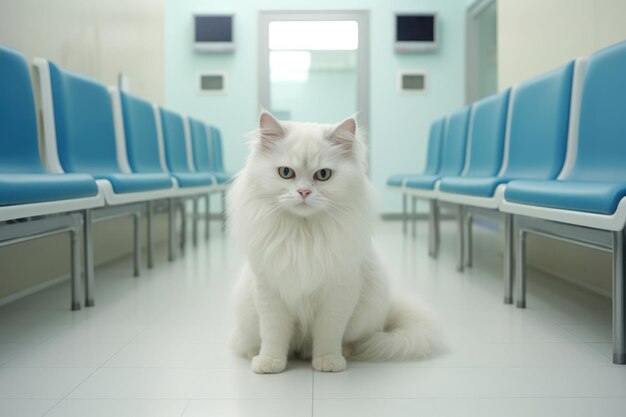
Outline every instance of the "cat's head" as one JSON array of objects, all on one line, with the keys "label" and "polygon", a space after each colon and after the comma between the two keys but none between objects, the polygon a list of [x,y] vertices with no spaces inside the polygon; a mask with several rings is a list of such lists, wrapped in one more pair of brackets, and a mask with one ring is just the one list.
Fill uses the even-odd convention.
[{"label": "cat's head", "polygon": [[360,200],[366,181],[363,146],[357,134],[357,124],[355,118],[349,118],[337,124],[331,125],[308,123],[278,121],[269,112],[262,112],[259,119],[259,128],[254,135],[252,153],[248,163],[248,168],[255,195],[272,206],[302,217],[306,217],[322,213],[334,214],[346,210]]}]

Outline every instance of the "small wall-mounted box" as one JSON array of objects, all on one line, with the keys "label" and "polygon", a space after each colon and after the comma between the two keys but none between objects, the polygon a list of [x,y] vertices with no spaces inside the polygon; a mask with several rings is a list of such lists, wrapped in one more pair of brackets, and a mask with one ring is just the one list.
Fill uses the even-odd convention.
[{"label": "small wall-mounted box", "polygon": [[219,72],[214,72],[208,73],[209,72],[199,74],[198,79],[198,89],[199,93],[204,94],[225,94],[227,91],[227,77],[225,73]]},{"label": "small wall-mounted box", "polygon": [[401,71],[398,73],[397,86],[399,92],[406,93],[422,94],[426,93],[426,72],[405,71]]},{"label": "small wall-mounted box", "polygon": [[196,14],[193,16],[194,30],[194,36],[193,43],[195,51],[206,52],[232,52],[234,48],[233,25],[234,15],[220,15]]}]

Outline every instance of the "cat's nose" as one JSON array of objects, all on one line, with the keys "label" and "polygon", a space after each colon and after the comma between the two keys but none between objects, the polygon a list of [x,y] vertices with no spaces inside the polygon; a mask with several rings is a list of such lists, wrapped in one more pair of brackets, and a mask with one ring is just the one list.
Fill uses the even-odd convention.
[{"label": "cat's nose", "polygon": [[312,191],[309,189],[304,189],[301,188],[297,189],[297,191],[302,197],[304,199],[309,195],[310,195]]}]

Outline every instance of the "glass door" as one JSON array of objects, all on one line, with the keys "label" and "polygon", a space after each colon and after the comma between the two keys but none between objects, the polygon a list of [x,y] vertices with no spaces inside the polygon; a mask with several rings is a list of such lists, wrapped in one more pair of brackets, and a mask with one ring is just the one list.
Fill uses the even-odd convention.
[{"label": "glass door", "polygon": [[261,105],[271,111],[278,119],[330,123],[338,122],[358,112],[359,124],[367,126],[369,111],[368,95],[367,36],[367,12],[260,12],[259,93]]}]

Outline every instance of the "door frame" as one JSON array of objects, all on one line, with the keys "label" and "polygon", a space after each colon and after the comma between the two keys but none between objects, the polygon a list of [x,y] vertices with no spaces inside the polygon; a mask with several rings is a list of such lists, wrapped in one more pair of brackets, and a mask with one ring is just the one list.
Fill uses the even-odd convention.
[{"label": "door frame", "polygon": [[466,36],[465,59],[465,103],[470,104],[479,99],[479,93],[478,86],[476,82],[478,78],[478,59],[477,61],[479,43],[478,36],[479,34],[477,20],[486,9],[495,3],[497,8],[497,0],[476,0],[466,8]]},{"label": "door frame", "polygon": [[339,10],[335,11],[323,10],[291,11],[283,10],[281,11],[259,11],[258,20],[258,84],[259,104],[265,108],[270,109],[270,79],[269,56],[270,52],[269,45],[269,23],[273,21],[357,21],[358,29],[359,45],[357,51],[357,103],[359,125],[369,131],[370,104],[369,97],[369,10]]}]

